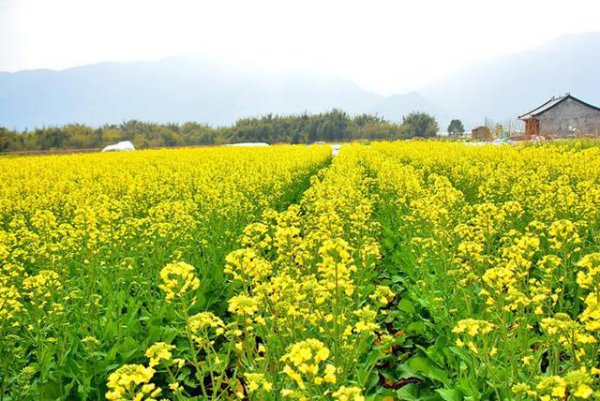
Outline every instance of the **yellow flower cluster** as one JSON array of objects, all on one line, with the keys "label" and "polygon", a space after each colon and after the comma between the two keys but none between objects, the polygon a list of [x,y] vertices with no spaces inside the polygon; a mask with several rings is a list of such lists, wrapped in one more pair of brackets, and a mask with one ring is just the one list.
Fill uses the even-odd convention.
[{"label": "yellow flower cluster", "polygon": [[280,360],[287,363],[283,369],[284,373],[296,382],[297,386],[302,390],[306,389],[304,377],[316,384],[327,383],[335,383],[335,367],[329,363],[325,368],[324,372],[320,372],[320,363],[326,361],[330,355],[330,351],[321,341],[314,339],[308,339],[294,344],[290,349]]},{"label": "yellow flower cluster", "polygon": [[[480,352],[476,342],[482,342],[483,339],[477,337],[482,337],[489,333],[494,329],[494,325],[486,321],[473,319],[464,319],[459,321],[451,331],[457,335],[456,344],[460,347],[466,347],[472,352],[476,354]],[[497,351],[495,348],[489,352],[494,355]]]},{"label": "yellow flower cluster", "polygon": [[[552,222],[548,229],[549,241],[553,250],[560,251],[568,247],[573,247],[581,243],[581,239],[577,231],[577,227],[574,223],[567,219],[562,219]],[[572,250],[574,252],[579,250],[579,247]]]},{"label": "yellow flower cluster", "polygon": [[106,395],[107,399],[113,401],[126,401],[130,400],[141,401],[157,401],[156,397],[161,393],[161,389],[156,387],[156,385],[150,382],[156,372],[153,368],[140,365],[124,365],[109,375],[107,386],[109,390]]},{"label": "yellow flower cluster", "polygon": [[[568,373],[565,377],[557,376],[548,376],[541,378],[535,386],[523,383],[514,386],[513,391],[516,395],[529,397],[543,401],[563,400],[571,396],[580,399],[592,399],[594,392],[591,386],[594,384],[594,378],[583,366],[581,369]],[[600,373],[600,369],[592,369],[596,371],[596,375]]]},{"label": "yellow flower cluster", "polygon": [[177,297],[183,298],[187,292],[192,292],[200,287],[200,282],[194,273],[194,267],[184,262],[178,262],[176,263],[167,264],[160,272],[160,276],[162,283],[159,287],[165,291],[167,303]]},{"label": "yellow flower cluster", "polygon": [[373,293],[368,297],[372,300],[381,306],[385,306],[392,301],[395,295],[391,289],[388,286],[378,285]]},{"label": "yellow flower cluster", "polygon": [[223,272],[233,275],[235,279],[248,284],[251,284],[259,282],[271,273],[271,266],[269,262],[259,256],[255,250],[251,248],[243,248],[230,253],[226,258],[227,263]]},{"label": "yellow flower cluster", "polygon": [[464,319],[459,321],[452,331],[452,332],[456,334],[460,334],[464,333],[471,337],[475,337],[479,334],[487,334],[493,330],[494,325],[486,321],[479,320],[473,319]]},{"label": "yellow flower cluster", "polygon": [[172,355],[171,351],[176,348],[175,346],[162,342],[158,342],[153,345],[147,349],[145,354],[150,360],[148,366],[152,368],[161,363],[161,361],[168,361],[172,359]]},{"label": "yellow flower cluster", "polygon": [[326,283],[326,289],[330,291],[343,291],[346,296],[351,296],[354,291],[352,276],[357,270],[350,252],[350,248],[347,242],[339,237],[335,239],[328,239],[324,241],[319,250],[319,255],[322,260],[317,265],[321,280]]},{"label": "yellow flower cluster", "polygon": [[192,338],[200,345],[212,338],[216,338],[224,333],[224,325],[223,321],[211,312],[201,312],[194,315],[189,318],[187,324],[187,328],[192,335]]},{"label": "yellow flower cluster", "polygon": [[353,387],[341,386],[337,391],[332,394],[334,400],[341,401],[363,401],[366,399],[362,394],[362,390],[357,387]]},{"label": "yellow flower cluster", "polygon": [[253,316],[257,312],[259,308],[259,304],[257,299],[243,294],[232,297],[229,301],[229,311],[236,314],[244,316]]},{"label": "yellow flower cluster", "polygon": [[[0,319],[4,322],[9,322],[24,309],[22,309],[23,306],[20,300],[21,296],[17,289],[14,285],[7,286],[0,284],[0,305],[3,305],[0,309]],[[18,325],[19,325],[19,321],[12,323]]]},{"label": "yellow flower cluster", "polygon": [[264,374],[256,373],[245,373],[244,376],[247,382],[247,386],[246,387],[249,394],[251,394],[262,388],[262,390],[269,392],[272,390],[272,383],[271,383],[265,379]]},{"label": "yellow flower cluster", "polygon": [[600,287],[600,254],[599,252],[586,255],[576,264],[581,269],[577,274],[577,283],[581,288],[586,289],[596,289]]}]

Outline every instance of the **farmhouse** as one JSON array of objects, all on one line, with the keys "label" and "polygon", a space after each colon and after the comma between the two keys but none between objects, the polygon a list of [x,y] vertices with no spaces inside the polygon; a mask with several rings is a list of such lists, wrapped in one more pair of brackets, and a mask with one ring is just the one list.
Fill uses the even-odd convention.
[{"label": "farmhouse", "polygon": [[561,138],[581,136],[600,136],[600,108],[582,101],[567,93],[559,97],[554,97],[535,109],[518,117],[525,122],[525,136],[530,137],[540,135],[556,138]]}]

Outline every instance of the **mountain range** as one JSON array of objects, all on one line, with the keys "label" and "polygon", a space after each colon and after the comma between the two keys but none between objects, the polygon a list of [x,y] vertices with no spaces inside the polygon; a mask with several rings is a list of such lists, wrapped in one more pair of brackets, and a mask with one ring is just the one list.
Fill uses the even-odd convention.
[{"label": "mountain range", "polygon": [[472,65],[440,81],[421,89],[420,93],[426,98],[438,104],[447,106],[455,114],[466,121],[482,123],[485,117],[502,122],[510,119],[515,120],[518,115],[522,115],[547,101],[553,96],[562,95],[567,92],[591,104],[600,105],[600,32],[564,36],[533,49],[501,58]]},{"label": "mountain range", "polygon": [[293,74],[274,76],[264,71],[193,57],[174,57],[156,61],[95,64],[61,70],[30,70],[11,73],[0,73],[0,126],[16,129],[24,129],[75,122],[98,126],[133,119],[156,122],[173,122],[196,121],[213,125],[233,124],[239,118],[271,113],[283,114],[324,111],[336,107],[351,113],[376,113],[393,121],[399,121],[410,111],[425,111],[438,118],[442,132],[453,117],[463,120],[468,128],[488,118],[503,122],[536,107],[552,96],[568,92],[592,104],[600,104],[600,33],[588,33],[562,37],[525,52],[471,65],[415,92],[384,96],[362,89],[353,82],[332,76]]}]

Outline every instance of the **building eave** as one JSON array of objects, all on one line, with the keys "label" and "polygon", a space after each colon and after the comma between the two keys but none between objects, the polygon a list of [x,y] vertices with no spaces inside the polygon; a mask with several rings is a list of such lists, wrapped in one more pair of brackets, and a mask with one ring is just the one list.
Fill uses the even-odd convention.
[{"label": "building eave", "polygon": [[[529,112],[519,116],[517,118],[524,121],[538,116],[550,110],[568,99],[571,99],[579,103],[597,111],[600,111],[600,108],[585,102],[575,97],[570,94],[568,94],[559,99],[553,98]],[[554,104],[548,105],[553,102]]]}]

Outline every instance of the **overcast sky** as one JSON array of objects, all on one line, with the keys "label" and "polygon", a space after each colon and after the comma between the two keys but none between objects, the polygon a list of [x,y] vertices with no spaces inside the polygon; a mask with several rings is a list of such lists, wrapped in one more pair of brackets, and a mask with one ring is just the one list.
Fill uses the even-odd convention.
[{"label": "overcast sky", "polygon": [[172,55],[193,54],[268,67],[274,71],[325,71],[354,81],[363,87],[385,94],[416,89],[466,64],[524,50],[565,34],[600,31],[600,0],[542,1],[512,0],[469,0],[439,1],[428,0],[364,1],[287,1],[167,0],[0,0],[0,71],[40,68],[60,69],[103,61],[152,60]]}]

